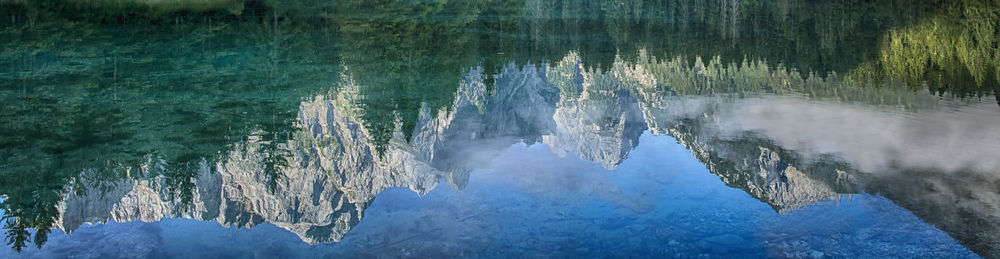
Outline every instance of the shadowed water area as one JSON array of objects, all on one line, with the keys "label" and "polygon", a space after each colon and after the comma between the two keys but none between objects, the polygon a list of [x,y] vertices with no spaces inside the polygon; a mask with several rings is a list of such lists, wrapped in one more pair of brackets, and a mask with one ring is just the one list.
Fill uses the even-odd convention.
[{"label": "shadowed water area", "polygon": [[0,205],[5,258],[119,258],[559,257],[1000,258],[1000,1],[842,1],[664,0],[592,1],[130,0],[126,1],[0,0]]}]

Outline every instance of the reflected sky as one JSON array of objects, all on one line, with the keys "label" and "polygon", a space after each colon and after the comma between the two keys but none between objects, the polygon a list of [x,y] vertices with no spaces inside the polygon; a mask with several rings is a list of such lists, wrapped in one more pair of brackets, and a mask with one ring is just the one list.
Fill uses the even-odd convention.
[{"label": "reflected sky", "polygon": [[550,256],[623,256],[630,255],[691,257],[701,255],[738,254],[748,257],[807,257],[816,255],[842,257],[920,256],[975,257],[970,251],[952,240],[949,236],[884,198],[865,194],[845,195],[786,214],[777,214],[767,205],[739,190],[725,186],[673,138],[644,134],[629,160],[614,170],[608,170],[599,164],[583,160],[573,154],[560,158],[545,144],[514,144],[484,168],[476,170],[463,190],[442,186],[422,196],[402,188],[391,188],[380,193],[367,210],[365,219],[339,243],[311,245],[302,242],[293,234],[269,224],[248,228],[226,228],[214,223],[180,219],[167,219],[154,223],[113,223],[83,226],[71,235],[52,237],[44,250],[29,249],[20,255],[38,258],[89,256],[185,257],[190,256],[226,257],[407,256],[420,257],[454,255],[477,257],[515,254]]}]

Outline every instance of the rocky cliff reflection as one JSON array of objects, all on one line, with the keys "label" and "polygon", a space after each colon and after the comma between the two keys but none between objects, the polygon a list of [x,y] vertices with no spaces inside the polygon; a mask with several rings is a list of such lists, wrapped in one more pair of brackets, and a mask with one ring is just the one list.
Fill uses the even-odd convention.
[{"label": "rocky cliff reflection", "polygon": [[[397,2],[337,1],[337,5],[283,9],[280,1],[228,1],[224,11],[160,17],[130,23],[113,14],[86,22],[44,19],[66,15],[32,2],[0,2],[4,38],[15,39],[0,44],[0,119],[0,180],[7,241],[18,251],[28,243],[45,244],[52,226],[71,233],[85,223],[143,221],[188,218],[234,227],[252,227],[268,223],[290,231],[309,244],[335,242],[359,224],[378,193],[400,186],[423,196],[442,184],[463,190],[473,173],[519,145],[539,145],[559,156],[583,159],[610,170],[619,169],[649,134],[675,140],[724,183],[768,205],[784,216],[845,194],[870,193],[885,196],[986,257],[998,257],[1000,166],[1000,138],[990,130],[1000,128],[1000,113],[989,97],[1000,102],[995,7],[983,3],[922,1],[853,3],[833,2],[814,3],[743,1],[489,1],[472,5],[464,1],[443,1],[436,7]],[[651,208],[614,188],[599,186],[581,193],[617,200],[630,211],[643,214]],[[546,184],[570,173],[531,176]],[[731,235],[703,242],[733,244]]]},{"label": "rocky cliff reflection", "polygon": [[[471,68],[460,81],[450,107],[436,111],[423,106],[412,134],[404,134],[398,125],[386,146],[379,147],[365,127],[357,102],[358,90],[349,68],[341,75],[345,78],[335,91],[301,102],[295,131],[287,141],[273,145],[253,134],[235,145],[215,163],[202,161],[192,183],[190,202],[175,197],[161,176],[110,181],[83,173],[78,184],[89,192],[70,191],[59,205],[56,226],[70,232],[84,222],[155,220],[177,217],[216,221],[226,226],[245,227],[268,222],[292,232],[308,243],[337,241],[364,217],[364,210],[378,193],[390,187],[403,187],[424,195],[442,181],[462,190],[472,169],[483,166],[513,144],[542,142],[562,157],[570,153],[612,169],[628,158],[643,132],[671,135],[729,186],[740,189],[782,213],[850,193],[867,192],[885,195],[984,255],[995,255],[999,220],[997,181],[1000,177],[998,165],[984,156],[1000,154],[1000,143],[988,129],[1000,127],[1000,113],[994,106],[972,101],[941,101],[922,92],[898,92],[916,103],[904,112],[893,106],[863,102],[843,103],[820,95],[809,99],[760,95],[745,98],[729,94],[710,96],[678,96],[671,86],[689,83],[704,85],[736,81],[745,73],[715,74],[723,66],[697,63],[658,77],[656,67],[618,60],[608,72],[588,70],[573,52],[557,63],[503,67],[491,89],[485,84],[482,68]],[[164,162],[153,159],[135,174],[146,175]],[[814,83],[833,88],[843,84],[832,79]],[[695,73],[686,81],[672,81],[685,73]],[[267,166],[276,155],[278,162]]]}]

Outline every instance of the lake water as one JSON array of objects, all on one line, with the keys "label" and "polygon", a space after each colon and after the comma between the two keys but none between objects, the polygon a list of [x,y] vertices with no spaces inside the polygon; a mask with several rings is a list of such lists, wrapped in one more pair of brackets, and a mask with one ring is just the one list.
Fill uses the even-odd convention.
[{"label": "lake water", "polygon": [[621,257],[824,258],[1000,258],[1000,3],[985,1],[916,1],[846,2],[721,0],[605,1],[417,1],[207,0],[198,4],[167,1],[72,2],[0,0],[0,201],[7,258]]}]

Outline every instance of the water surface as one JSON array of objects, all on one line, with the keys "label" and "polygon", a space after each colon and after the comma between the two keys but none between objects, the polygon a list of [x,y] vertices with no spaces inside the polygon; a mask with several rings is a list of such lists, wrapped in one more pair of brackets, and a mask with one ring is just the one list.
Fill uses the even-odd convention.
[{"label": "water surface", "polygon": [[82,257],[504,257],[517,256],[564,257],[1000,257],[1000,134],[998,5],[978,2],[840,3],[678,0],[666,1],[361,2],[336,0],[325,6],[292,1],[223,1],[198,7],[157,4],[38,4],[1,1],[0,42],[0,191],[7,244],[0,256],[39,258]]}]

